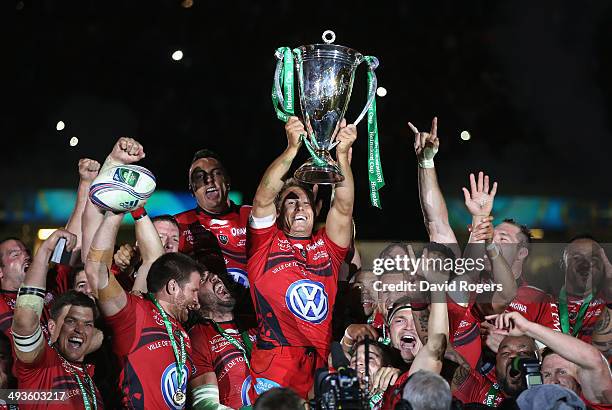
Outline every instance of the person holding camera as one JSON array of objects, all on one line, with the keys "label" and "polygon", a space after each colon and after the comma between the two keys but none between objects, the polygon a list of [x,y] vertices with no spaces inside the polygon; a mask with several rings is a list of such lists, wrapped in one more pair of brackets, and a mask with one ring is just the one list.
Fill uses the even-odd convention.
[{"label": "person holding camera", "polygon": [[548,384],[559,384],[575,392],[592,408],[596,408],[601,405],[612,403],[612,376],[607,362],[597,348],[569,335],[562,334],[539,324],[529,321],[517,312],[512,312],[497,315],[488,316],[487,319],[495,319],[496,332],[509,337],[530,337],[546,345],[549,353],[545,352],[542,362],[543,383]]}]

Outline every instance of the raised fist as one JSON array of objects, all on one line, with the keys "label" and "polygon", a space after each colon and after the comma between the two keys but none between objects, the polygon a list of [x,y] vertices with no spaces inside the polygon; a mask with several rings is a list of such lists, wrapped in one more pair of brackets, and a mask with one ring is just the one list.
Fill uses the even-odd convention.
[{"label": "raised fist", "polygon": [[78,163],[78,168],[80,179],[83,181],[91,182],[96,178],[100,169],[100,163],[92,159],[86,158],[81,158]]},{"label": "raised fist", "polygon": [[146,156],[142,145],[133,138],[121,137],[115,144],[109,156],[112,161],[121,164],[131,164],[139,161]]}]

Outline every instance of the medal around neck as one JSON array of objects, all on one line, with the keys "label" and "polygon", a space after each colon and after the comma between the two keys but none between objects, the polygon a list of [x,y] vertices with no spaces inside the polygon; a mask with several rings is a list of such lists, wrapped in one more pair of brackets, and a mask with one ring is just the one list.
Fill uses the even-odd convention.
[{"label": "medal around neck", "polygon": [[[366,62],[368,69],[368,98],[364,108],[354,124],[358,124],[368,112],[368,124],[376,122],[375,107],[375,100],[377,81],[374,71],[378,65],[376,57],[365,56],[353,49],[344,46],[332,44],[335,40],[335,34],[329,30],[322,34],[324,43],[300,46],[292,50],[286,46],[276,50],[277,65],[275,72],[272,96],[278,118],[285,121],[295,112],[293,95],[294,69],[297,73],[299,99],[303,121],[308,135],[303,136],[303,141],[312,157],[295,171],[294,177],[299,181],[311,184],[335,184],[343,181],[344,177],[335,161],[331,157],[330,152],[337,144],[334,140],[339,130],[340,123],[344,116],[351,96],[355,71],[362,62]],[[378,149],[377,134],[376,129],[376,149]]]}]

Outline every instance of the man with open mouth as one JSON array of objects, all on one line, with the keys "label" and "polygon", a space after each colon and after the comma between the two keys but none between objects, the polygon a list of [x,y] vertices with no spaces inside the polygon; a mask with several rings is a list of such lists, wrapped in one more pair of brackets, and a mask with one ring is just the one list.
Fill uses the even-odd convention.
[{"label": "man with open mouth", "polygon": [[249,205],[239,206],[229,199],[231,184],[231,179],[218,154],[206,149],[195,152],[189,171],[189,187],[198,205],[193,209],[174,215],[180,227],[179,246],[179,251],[193,257],[197,251],[204,252],[212,249],[219,250],[224,257],[228,272],[234,281],[246,288],[249,286],[246,271],[246,226],[251,209]]},{"label": "man with open mouth", "polygon": [[[49,324],[50,332],[55,333],[55,326],[59,326],[57,339],[51,346],[41,330],[40,318],[43,308],[46,281],[49,259],[59,239],[66,239],[65,247],[69,251],[76,246],[76,236],[65,230],[56,230],[40,247],[26,275],[17,297],[12,326],[14,350],[16,356],[15,369],[18,382],[18,389],[46,391],[53,389],[61,390],[54,399],[56,404],[61,404],[69,408],[86,410],[103,408],[101,397],[93,381],[93,366],[84,364],[83,359],[93,343],[96,336],[94,324],[98,312],[94,301],[84,294],[74,291],[69,291],[61,295],[53,304]],[[51,402],[42,399],[35,402],[21,403],[20,408],[27,409],[46,408]]]},{"label": "man with open mouth", "polygon": [[313,385],[315,369],[326,366],[332,334],[332,312],[335,300],[340,266],[346,255],[352,239],[352,215],[354,199],[354,185],[349,160],[349,151],[357,135],[356,127],[343,121],[336,131],[338,165],[345,179],[334,187],[334,198],[327,216],[325,227],[313,233],[315,213],[314,195],[310,187],[294,182],[285,184],[283,180],[297,154],[307,130],[297,117],[290,117],[285,126],[288,142],[287,148],[266,170],[256,192],[248,228],[247,245],[249,282],[258,320],[257,343],[252,353],[251,368],[253,379],[252,398],[273,387],[288,387],[306,399]]},{"label": "man with open mouth", "polygon": [[249,364],[252,346],[256,339],[256,329],[242,329],[235,319],[234,310],[236,299],[227,283],[232,281],[225,271],[223,260],[214,253],[199,254],[198,260],[205,268],[198,296],[200,306],[195,324],[189,331],[193,347],[192,353],[193,363],[200,373],[189,384],[193,399],[193,408],[230,408],[237,409],[251,404],[247,394],[250,377]]}]

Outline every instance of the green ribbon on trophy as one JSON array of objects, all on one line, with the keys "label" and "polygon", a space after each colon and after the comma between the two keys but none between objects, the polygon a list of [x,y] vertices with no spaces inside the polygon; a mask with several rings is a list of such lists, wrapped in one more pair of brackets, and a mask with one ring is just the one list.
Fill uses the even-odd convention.
[{"label": "green ribbon on trophy", "polygon": [[[382,208],[378,191],[385,185],[380,156],[376,107],[376,98],[374,96],[368,109],[368,174],[370,185],[370,198],[372,205],[380,209]],[[375,79],[373,69],[368,71],[368,88],[371,93],[376,93],[376,89],[371,89],[377,85]],[[370,55],[364,58],[368,65],[377,64]]]},{"label": "green ribbon on trophy", "polygon": [[363,55],[353,49],[332,44],[335,39],[335,34],[328,30],[323,35],[324,44],[301,46],[292,50],[287,47],[279,47],[274,54],[278,60],[275,72],[272,90],[272,101],[278,118],[285,123],[295,112],[295,103],[293,91],[295,69],[297,65],[300,104],[304,123],[308,132],[307,136],[302,135],[302,141],[312,157],[296,171],[294,177],[299,181],[311,184],[335,184],[343,181],[344,177],[329,152],[338,144],[332,141],[338,130],[338,124],[344,117],[350,97],[355,71],[359,64],[365,61],[368,66],[368,98],[366,106],[353,124],[357,125],[367,112],[368,118],[368,172],[371,204],[381,209],[380,197],[378,191],[385,185],[380,157],[375,99],[377,82],[374,72],[378,65],[376,57]]}]

